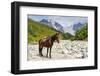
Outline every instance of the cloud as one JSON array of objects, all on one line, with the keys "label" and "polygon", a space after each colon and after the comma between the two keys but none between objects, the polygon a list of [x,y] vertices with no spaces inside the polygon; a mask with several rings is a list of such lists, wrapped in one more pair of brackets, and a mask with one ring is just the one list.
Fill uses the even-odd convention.
[{"label": "cloud", "polygon": [[74,24],[76,24],[80,22],[82,23],[86,23],[87,21],[87,17],[83,17],[75,16],[48,16],[48,18],[53,20],[59,23],[64,27],[68,26],[68,27]]},{"label": "cloud", "polygon": [[64,27],[68,27],[74,24],[80,23],[78,22],[84,23],[88,22],[88,18],[87,17],[73,16],[60,16],[46,15],[29,15],[28,17],[36,21],[39,21],[43,19],[51,19],[59,23]]}]

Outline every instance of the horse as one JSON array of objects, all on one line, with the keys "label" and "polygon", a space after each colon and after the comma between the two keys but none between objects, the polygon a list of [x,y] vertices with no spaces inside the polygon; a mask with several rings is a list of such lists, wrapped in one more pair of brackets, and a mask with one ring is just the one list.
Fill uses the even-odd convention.
[{"label": "horse", "polygon": [[[48,53],[49,51],[49,56],[51,59],[51,50],[54,42],[57,41],[59,44],[59,32],[57,32],[57,33],[51,36],[49,36],[45,38],[39,40],[39,55],[42,56],[43,56],[42,51],[43,47],[47,47],[47,52],[46,56],[48,59]],[[50,48],[50,52],[49,50]]]}]

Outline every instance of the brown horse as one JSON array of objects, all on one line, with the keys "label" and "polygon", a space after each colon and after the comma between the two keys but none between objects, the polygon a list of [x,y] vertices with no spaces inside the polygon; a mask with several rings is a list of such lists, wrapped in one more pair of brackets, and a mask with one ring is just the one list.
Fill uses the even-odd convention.
[{"label": "brown horse", "polygon": [[49,56],[51,59],[51,51],[54,41],[57,41],[59,44],[59,32],[58,32],[52,36],[46,37],[48,38],[40,39],[39,42],[39,55],[42,56],[43,56],[42,51],[43,47],[47,47],[47,53],[46,57],[48,57],[48,52],[50,48]]}]

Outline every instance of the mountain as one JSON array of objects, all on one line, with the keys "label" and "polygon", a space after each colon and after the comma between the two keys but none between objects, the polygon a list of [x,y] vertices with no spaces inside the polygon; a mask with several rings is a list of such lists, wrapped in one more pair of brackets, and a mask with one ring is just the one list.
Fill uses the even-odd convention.
[{"label": "mountain", "polygon": [[88,24],[86,23],[83,27],[76,31],[75,35],[75,39],[80,40],[87,40],[88,38]]},{"label": "mountain", "polygon": [[50,27],[51,27],[61,32],[64,32],[63,27],[62,25],[55,21],[51,19],[42,19],[40,22],[49,26]]},{"label": "mountain", "polygon": [[73,36],[73,35],[67,32],[68,33],[64,33],[63,35],[65,39],[70,39],[75,36]]},{"label": "mountain", "polygon": [[70,33],[71,35],[75,35],[75,31],[74,31],[72,26],[68,27],[67,26],[63,28],[65,29],[63,29],[65,33]]},{"label": "mountain", "polygon": [[63,33],[70,33],[71,35],[75,35],[75,32],[83,26],[85,24],[80,23],[80,22],[76,24],[74,24],[68,27],[66,27],[68,26],[64,27],[62,25],[55,21],[51,19],[42,19],[40,22],[47,25],[48,26],[53,28]]},{"label": "mountain", "polygon": [[79,23],[71,25],[72,26],[66,27],[68,26],[64,27],[64,32],[67,33],[67,32],[71,34],[71,35],[75,35],[75,33],[77,30],[82,28],[86,23],[83,23],[83,24],[79,22]]},{"label": "mountain", "polygon": [[73,30],[75,30],[75,31],[81,28],[84,24],[83,24],[79,22],[79,23],[73,25]]},{"label": "mountain", "polygon": [[42,24],[31,19],[28,19],[28,43],[30,43],[40,41],[38,40],[46,36],[54,34],[56,31],[57,30],[55,30],[52,28],[51,28],[44,24]]},{"label": "mountain", "polygon": [[[35,21],[31,19],[28,19],[28,43],[32,43],[37,42],[42,38],[53,35],[58,31],[53,28],[48,26],[48,25],[38,22]],[[60,37],[62,37],[59,39],[65,39],[65,36],[64,38],[63,33],[60,33]]]},{"label": "mountain", "polygon": [[65,39],[63,40],[70,39],[74,36],[75,36],[75,33],[82,28],[84,27],[82,26],[88,26],[88,24],[87,23],[81,24],[83,23],[72,24],[74,25],[67,27],[69,26],[63,27],[58,23],[59,22],[45,20],[45,19],[40,22],[39,21],[35,21],[29,18],[28,21],[28,43],[31,43],[38,42],[40,39],[45,37],[54,35],[55,33],[59,31],[60,33],[60,38],[61,40]]}]

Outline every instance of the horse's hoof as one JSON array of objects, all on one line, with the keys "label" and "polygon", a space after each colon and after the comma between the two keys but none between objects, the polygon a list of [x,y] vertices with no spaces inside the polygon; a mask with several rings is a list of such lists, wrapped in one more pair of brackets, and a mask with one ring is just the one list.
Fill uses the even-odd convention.
[{"label": "horse's hoof", "polygon": [[47,58],[49,57],[47,56],[46,56]]},{"label": "horse's hoof", "polygon": [[44,55],[39,55],[42,57]]},{"label": "horse's hoof", "polygon": [[43,56],[42,53],[41,56]]}]

